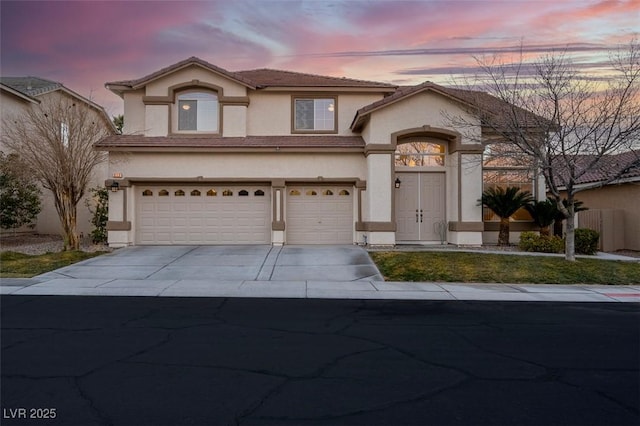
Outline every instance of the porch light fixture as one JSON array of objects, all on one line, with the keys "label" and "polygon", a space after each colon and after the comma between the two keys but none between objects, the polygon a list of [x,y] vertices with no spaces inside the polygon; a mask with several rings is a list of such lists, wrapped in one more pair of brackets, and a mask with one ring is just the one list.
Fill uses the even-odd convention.
[{"label": "porch light fixture", "polygon": [[395,180],[394,185],[396,189],[399,189],[401,186],[401,180],[397,177]]},{"label": "porch light fixture", "polygon": [[112,193],[113,192],[118,192],[119,188],[119,183],[115,181],[113,181],[110,187]]}]

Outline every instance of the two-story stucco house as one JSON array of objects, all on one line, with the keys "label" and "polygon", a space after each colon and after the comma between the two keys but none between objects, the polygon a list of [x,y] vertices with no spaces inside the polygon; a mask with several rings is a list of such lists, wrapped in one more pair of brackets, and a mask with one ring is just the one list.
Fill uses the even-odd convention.
[{"label": "two-story stucco house", "polygon": [[[105,133],[116,133],[116,129],[105,110],[101,106],[66,87],[61,83],[42,78],[30,76],[22,77],[4,77],[0,77],[0,105],[1,119],[3,124],[25,119],[28,111],[33,108],[39,108],[43,103],[54,104],[63,100],[70,100],[89,111],[89,116],[94,118],[105,129]],[[62,229],[55,207],[53,194],[48,190],[42,190],[42,209],[36,221],[34,231],[41,234],[59,234]],[[87,194],[77,206],[77,233],[88,236],[93,228],[90,222],[91,215],[85,204],[85,200],[89,199],[91,195]],[[107,178],[107,163],[103,162],[93,169],[89,188],[102,186]],[[7,154],[11,151],[0,142],[0,149]],[[23,227],[18,231],[32,231],[28,227]]]},{"label": "two-story stucco house", "polygon": [[[477,204],[483,189],[483,130],[473,102],[466,92],[429,83],[401,88],[383,83],[267,69],[231,72],[194,57],[135,80],[108,82],[106,87],[124,99],[125,134],[102,139],[95,148],[109,151],[110,199],[109,243],[113,246],[148,244],[350,244],[391,245],[404,242],[423,243],[444,241],[461,245],[478,245],[490,240],[497,229],[496,222],[483,222],[483,209]],[[478,125],[463,132],[451,126],[450,116],[460,116]],[[527,189],[545,192],[528,177],[517,182]],[[513,180],[514,172],[503,174]]]}]

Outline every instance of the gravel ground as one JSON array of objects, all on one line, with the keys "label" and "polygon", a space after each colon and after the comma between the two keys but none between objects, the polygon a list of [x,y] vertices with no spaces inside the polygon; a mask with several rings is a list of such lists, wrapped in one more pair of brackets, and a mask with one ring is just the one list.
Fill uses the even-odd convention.
[{"label": "gravel ground", "polygon": [[[2,235],[0,241],[0,252],[11,251],[34,255],[37,254],[42,254],[50,252],[60,252],[63,248],[63,239],[58,235],[22,234],[16,235]],[[112,251],[113,249],[105,245],[94,245],[88,238],[84,238],[81,243],[81,250],[86,252],[105,251]]]}]

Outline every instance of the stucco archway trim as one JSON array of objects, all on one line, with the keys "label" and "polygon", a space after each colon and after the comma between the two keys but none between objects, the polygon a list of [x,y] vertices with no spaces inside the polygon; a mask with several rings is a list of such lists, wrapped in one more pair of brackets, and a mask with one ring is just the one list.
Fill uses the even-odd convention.
[{"label": "stucco archway trim", "polygon": [[462,144],[462,135],[458,132],[450,129],[434,127],[427,125],[420,127],[402,130],[391,134],[391,146],[394,152],[399,144],[421,141],[425,138],[447,142],[448,152],[450,154],[458,152],[473,154],[481,154],[484,150],[483,144]]}]

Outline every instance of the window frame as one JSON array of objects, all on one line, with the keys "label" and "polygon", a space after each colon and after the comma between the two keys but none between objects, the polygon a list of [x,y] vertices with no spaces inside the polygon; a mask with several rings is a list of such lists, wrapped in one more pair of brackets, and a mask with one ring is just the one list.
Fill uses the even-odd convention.
[{"label": "window frame", "polygon": [[[193,87],[188,89],[177,91],[175,93],[172,108],[171,129],[173,134],[188,135],[201,135],[205,134],[210,135],[218,135],[222,134],[222,114],[223,106],[221,102],[221,93],[215,90],[203,87]],[[198,93],[211,95],[215,96],[217,104],[217,112],[216,117],[217,121],[216,126],[216,130],[179,130],[180,118],[180,96]]]},{"label": "window frame", "polygon": [[[302,94],[298,95],[293,95],[291,98],[291,134],[334,134],[338,133],[338,95],[316,94],[311,94],[307,95]],[[315,106],[315,102],[319,100],[330,100],[333,104],[333,129],[316,129]],[[310,100],[314,101],[314,129],[300,129],[296,128],[297,108],[296,110],[297,101],[302,101],[305,100]]]},{"label": "window frame", "polygon": [[[414,137],[397,143],[393,156],[394,166],[396,170],[407,171],[434,170],[445,170],[447,162],[448,146],[444,141],[428,138]],[[414,153],[405,153],[401,152],[400,147],[417,143],[427,144],[429,145],[438,146],[440,150],[439,152],[431,152],[417,151]],[[430,159],[441,158],[443,164],[412,165],[408,164],[401,164],[402,159],[398,157],[404,156],[413,157],[428,158],[430,163]]]}]

